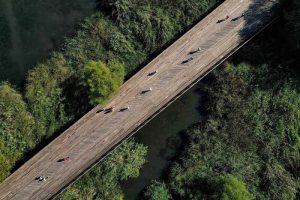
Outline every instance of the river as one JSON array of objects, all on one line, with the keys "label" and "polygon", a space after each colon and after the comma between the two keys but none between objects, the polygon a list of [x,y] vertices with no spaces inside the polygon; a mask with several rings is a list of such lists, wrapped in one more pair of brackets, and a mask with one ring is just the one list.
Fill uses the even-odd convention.
[{"label": "river", "polygon": [[[23,84],[27,73],[36,64],[46,58],[54,50],[61,48],[65,37],[73,33],[77,24],[87,16],[91,15],[94,11],[96,6],[95,1],[86,0],[0,0],[0,81],[6,80],[19,87]],[[149,184],[151,180],[157,180],[164,175],[164,171],[166,170],[182,144],[182,132],[192,124],[202,119],[198,107],[201,99],[198,90],[199,85],[196,85],[157,116],[148,124],[135,134],[134,139],[138,142],[142,143],[148,147],[147,163],[143,166],[140,176],[124,183],[123,187],[126,199],[135,200],[141,192],[143,188]]]},{"label": "river", "polygon": [[29,69],[31,69],[35,64],[44,59],[54,50],[60,48],[63,43],[65,37],[73,33],[79,21],[83,20],[87,16],[91,15],[95,10],[96,4],[96,0],[0,0],[0,81],[6,80],[17,86],[21,86]]},{"label": "river", "polygon": [[143,188],[149,184],[153,180],[158,180],[165,175],[165,171],[171,163],[172,159],[176,156],[183,142],[183,132],[194,123],[199,122],[201,118],[199,107],[201,99],[199,91],[199,85],[197,84],[182,96],[174,102],[145,126],[135,134],[133,138],[138,142],[148,146],[147,162],[140,171],[140,177],[127,181],[122,185],[124,193],[125,199],[132,200],[139,199],[138,197],[142,192]]}]

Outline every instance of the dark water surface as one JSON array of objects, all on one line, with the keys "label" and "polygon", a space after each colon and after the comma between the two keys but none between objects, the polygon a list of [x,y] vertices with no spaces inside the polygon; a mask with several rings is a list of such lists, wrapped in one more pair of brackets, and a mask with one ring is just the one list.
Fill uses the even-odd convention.
[{"label": "dark water surface", "polygon": [[[86,17],[92,14],[95,10],[96,4],[96,0],[0,0],[0,81],[7,80],[20,87],[30,69],[39,62],[46,58],[54,50],[61,48],[65,37],[73,33],[78,23]],[[137,133],[134,137],[136,141],[144,144],[148,146],[149,150],[147,158],[147,162],[142,169],[139,177],[131,180],[123,184],[126,199],[132,200],[137,198],[142,189],[149,184],[151,180],[157,180],[161,177],[180,147],[182,142],[182,132],[192,124],[201,120],[198,108],[200,100],[200,95],[196,92],[199,86],[195,86],[171,105]]]},{"label": "dark water surface", "polygon": [[16,85],[20,85],[24,79],[29,69],[31,69],[36,63],[49,56],[49,53],[62,45],[64,37],[74,32],[75,26],[82,20],[94,12],[96,5],[96,0],[0,0],[0,81],[7,80]]},{"label": "dark water surface", "polygon": [[201,100],[201,97],[198,91],[200,85],[196,85],[157,116],[153,120],[134,135],[135,141],[142,143],[148,147],[147,163],[143,167],[139,177],[125,182],[122,187],[125,194],[125,199],[130,200],[138,199],[138,195],[140,194],[144,187],[148,185],[153,180],[159,180],[164,174],[172,160],[182,145],[183,139],[183,131],[196,122],[200,122],[201,118],[199,108],[199,104]]}]

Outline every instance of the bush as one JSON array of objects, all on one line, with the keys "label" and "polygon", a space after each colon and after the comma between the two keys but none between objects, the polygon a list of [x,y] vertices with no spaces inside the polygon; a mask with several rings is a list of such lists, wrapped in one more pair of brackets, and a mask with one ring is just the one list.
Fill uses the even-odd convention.
[{"label": "bush", "polygon": [[150,185],[148,186],[146,191],[144,195],[145,197],[145,199],[152,200],[169,200],[171,197],[167,188],[165,184],[157,181],[152,181]]},{"label": "bush", "polygon": [[235,177],[231,175],[225,175],[227,176],[220,177],[218,181],[221,186],[220,195],[220,199],[225,200],[251,200],[252,198],[246,187],[245,183],[239,180]]},{"label": "bush", "polygon": [[[214,198],[216,192],[211,180],[229,174],[243,179],[254,198],[259,199],[295,199],[299,188],[299,177],[298,173],[300,160],[300,139],[299,135],[300,121],[300,95],[298,91],[299,83],[290,78],[280,81],[275,85],[267,79],[272,77],[271,68],[266,66],[259,67],[243,64],[235,66],[228,63],[223,70],[215,71],[207,84],[205,91],[208,95],[206,107],[208,111],[207,120],[192,127],[187,133],[189,140],[188,144],[179,161],[171,168],[170,181],[172,192],[184,199],[195,199],[200,198],[207,199]],[[223,197],[231,199],[231,194],[227,194]],[[232,177],[227,180],[236,182]]]},{"label": "bush", "polygon": [[32,113],[36,121],[36,130],[40,139],[44,137],[49,137],[63,125],[69,120],[65,112],[65,105],[63,91],[61,84],[72,74],[69,67],[68,68],[64,57],[60,54],[56,54],[44,64],[40,64],[35,68],[29,72],[27,79],[26,90],[26,98],[28,101],[31,113]]},{"label": "bush", "polygon": [[22,96],[7,83],[3,82],[5,83],[0,83],[0,167],[0,181],[6,178],[9,174],[15,162],[25,153],[34,146],[36,136],[33,131],[35,125],[34,120],[32,116],[27,110],[26,104],[23,100]]},{"label": "bush", "polygon": [[60,199],[64,200],[79,199],[85,200],[86,199],[100,199],[105,200],[118,199],[122,199],[122,192],[120,182],[131,178],[138,177],[140,169],[145,162],[145,156],[147,152],[147,148],[141,144],[139,144],[133,141],[129,141],[123,143],[120,147],[116,149],[107,157],[105,161],[101,163],[94,167],[91,171],[86,174],[80,179],[72,186],[68,188],[66,192],[61,195]]},{"label": "bush", "polygon": [[123,82],[124,76],[124,70],[123,66],[119,63],[113,62],[107,65],[102,62],[90,61],[85,65],[84,70],[84,76],[82,84],[88,89],[88,94],[90,102],[93,105],[102,104],[106,101],[116,92]]}]

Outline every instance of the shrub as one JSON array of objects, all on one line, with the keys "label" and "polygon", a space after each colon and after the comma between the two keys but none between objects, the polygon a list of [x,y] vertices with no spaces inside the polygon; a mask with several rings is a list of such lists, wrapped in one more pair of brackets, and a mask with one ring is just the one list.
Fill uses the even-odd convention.
[{"label": "shrub", "polygon": [[124,69],[122,64],[114,62],[109,63],[108,65],[100,61],[96,62],[97,61],[90,61],[85,65],[84,70],[84,78],[82,84],[87,87],[89,99],[92,105],[102,104],[107,101],[109,97],[116,92],[123,82],[124,76]]},{"label": "shrub", "polygon": [[146,191],[144,195],[145,197],[145,199],[152,200],[169,200],[171,197],[167,188],[165,184],[157,181],[152,181],[150,185],[148,186]]}]

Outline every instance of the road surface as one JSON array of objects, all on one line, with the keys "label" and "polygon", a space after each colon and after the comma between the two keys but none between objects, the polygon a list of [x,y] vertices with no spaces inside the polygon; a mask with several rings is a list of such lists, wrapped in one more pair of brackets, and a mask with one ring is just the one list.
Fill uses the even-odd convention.
[{"label": "road surface", "polygon": [[[115,106],[114,111],[109,113],[98,112],[99,107],[94,108],[17,170],[0,185],[0,199],[14,199],[21,200],[48,199],[52,197],[92,165],[101,159],[108,151],[138,128],[146,121],[153,116],[173,99],[184,91],[197,80],[204,76],[240,46],[250,39],[267,25],[274,18],[277,5],[276,1],[266,0],[227,0],[201,21],[124,84],[120,90],[105,107]],[[50,177],[44,182],[39,182],[35,178],[42,175]],[[67,156],[72,159],[68,162],[56,162],[60,159]],[[120,113],[119,110],[128,106],[131,108]],[[149,73],[154,71],[158,72],[150,77]],[[141,92],[149,89],[153,90],[143,93]],[[196,52],[198,48],[202,49]]]}]

